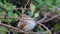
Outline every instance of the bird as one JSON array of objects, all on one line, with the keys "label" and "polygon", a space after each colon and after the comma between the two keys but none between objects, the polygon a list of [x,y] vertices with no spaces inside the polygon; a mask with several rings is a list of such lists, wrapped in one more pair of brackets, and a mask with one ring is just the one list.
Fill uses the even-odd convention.
[{"label": "bird", "polygon": [[27,14],[21,14],[23,15],[19,16],[19,20],[20,20],[17,26],[19,29],[24,29],[22,30],[27,31],[31,30],[37,25],[35,21],[34,22],[34,18],[33,20],[30,16],[25,15]]}]

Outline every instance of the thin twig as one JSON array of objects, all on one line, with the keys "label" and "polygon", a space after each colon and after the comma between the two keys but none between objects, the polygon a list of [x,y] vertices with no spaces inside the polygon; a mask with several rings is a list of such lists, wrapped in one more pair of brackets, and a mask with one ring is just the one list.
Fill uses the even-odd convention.
[{"label": "thin twig", "polygon": [[11,0],[8,0],[8,4],[10,1]]},{"label": "thin twig", "polygon": [[28,4],[30,0],[28,0],[24,8],[26,8],[26,7]]},{"label": "thin twig", "polygon": [[49,12],[46,14],[45,14],[43,18],[38,21],[38,22],[43,23],[44,23],[44,22],[48,17],[47,16],[51,13]]},{"label": "thin twig", "polygon": [[21,4],[20,1],[15,0],[13,1],[19,5]]},{"label": "thin twig", "polygon": [[25,12],[26,8],[26,7],[28,4],[30,0],[28,0],[25,6],[24,7],[23,9],[22,7],[22,14]]},{"label": "thin twig", "polygon": [[[17,8],[14,10],[22,10],[22,8]],[[25,10],[31,10],[29,8],[25,8]]]},{"label": "thin twig", "polygon": [[44,21],[45,22],[47,22],[59,16],[60,16],[60,14],[56,15]]},{"label": "thin twig", "polygon": [[51,32],[46,26],[39,22],[37,22],[40,26],[44,27],[50,34],[53,34]]},{"label": "thin twig", "polygon": [[[44,25],[42,24],[50,13],[49,11],[46,15],[45,13],[45,15],[42,19],[37,22],[38,24],[42,26],[51,34],[52,34],[50,30]],[[41,22],[42,22],[42,23],[41,24]]]}]

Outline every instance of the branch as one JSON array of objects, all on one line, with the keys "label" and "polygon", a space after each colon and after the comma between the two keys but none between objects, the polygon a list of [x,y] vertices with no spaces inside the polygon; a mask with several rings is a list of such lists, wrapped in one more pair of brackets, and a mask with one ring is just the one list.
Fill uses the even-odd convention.
[{"label": "branch", "polygon": [[44,23],[44,21],[49,17],[47,16],[51,13],[49,12],[46,14],[45,14],[43,18],[38,21],[38,22],[43,23]]},{"label": "branch", "polygon": [[44,27],[50,34],[53,34],[51,32],[46,26],[39,22],[37,22],[40,26]]},{"label": "branch", "polygon": [[20,33],[26,33],[26,32],[22,30],[15,27],[12,27],[12,26],[1,23],[0,24],[2,26],[4,26],[8,28],[12,31],[14,31]]},{"label": "branch", "polygon": [[40,20],[35,23],[37,23],[41,26],[42,26],[51,34],[52,34],[50,30],[44,25],[42,24],[50,13],[49,11],[46,15],[45,13],[45,16]]},{"label": "branch", "polygon": [[30,1],[31,0],[28,0],[24,8],[26,8],[26,7]]},{"label": "branch", "polygon": [[59,16],[60,16],[60,14],[56,15],[44,21],[45,22],[47,22]]},{"label": "branch", "polygon": [[30,0],[28,0],[25,6],[24,7],[23,9],[22,7],[22,14],[25,12],[26,8],[26,7],[28,4]]},{"label": "branch", "polygon": [[10,1],[11,0],[8,0],[8,4]]}]

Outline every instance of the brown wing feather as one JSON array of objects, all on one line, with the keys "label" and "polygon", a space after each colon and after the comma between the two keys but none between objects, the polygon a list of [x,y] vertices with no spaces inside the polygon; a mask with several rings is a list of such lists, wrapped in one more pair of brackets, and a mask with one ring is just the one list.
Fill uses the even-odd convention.
[{"label": "brown wing feather", "polygon": [[20,24],[20,27],[18,28],[22,29],[27,23],[28,22],[24,21]]}]

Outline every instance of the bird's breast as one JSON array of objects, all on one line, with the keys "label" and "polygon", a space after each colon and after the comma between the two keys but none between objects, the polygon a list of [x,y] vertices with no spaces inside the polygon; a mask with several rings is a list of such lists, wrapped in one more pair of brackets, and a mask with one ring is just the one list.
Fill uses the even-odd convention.
[{"label": "bird's breast", "polygon": [[33,21],[27,20],[27,24],[22,28],[26,31],[31,30],[36,26],[36,23]]}]

